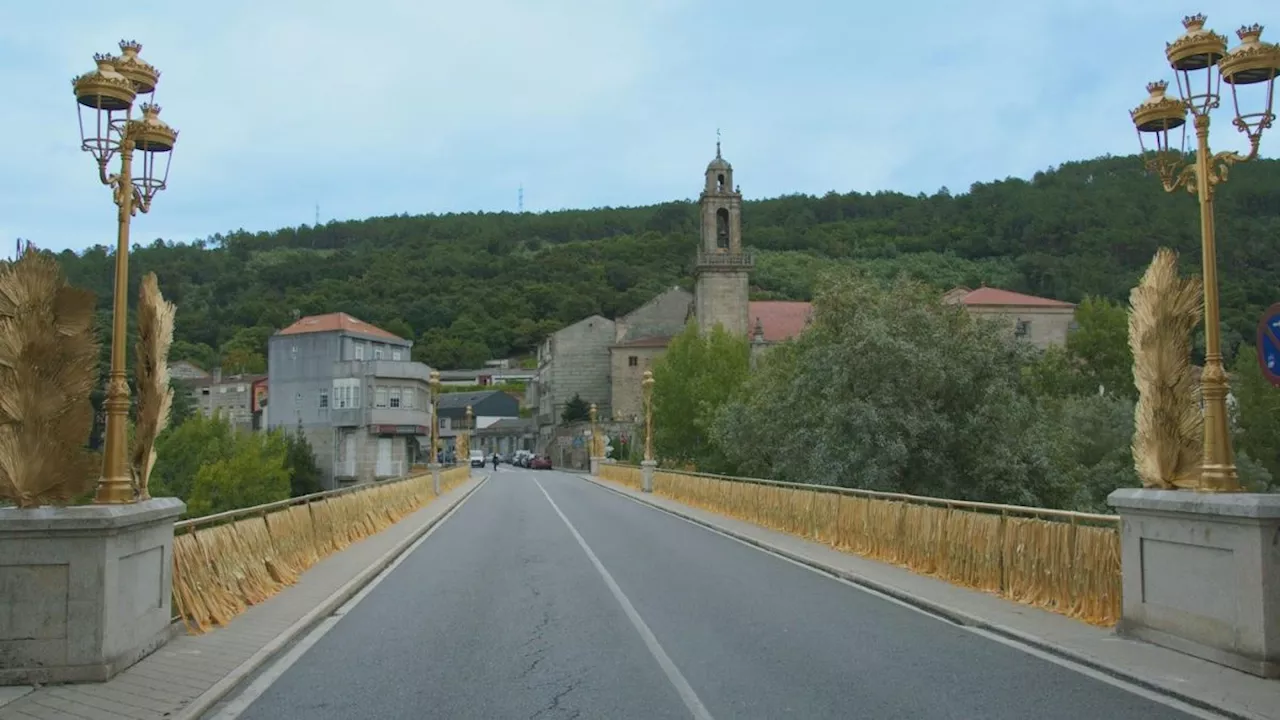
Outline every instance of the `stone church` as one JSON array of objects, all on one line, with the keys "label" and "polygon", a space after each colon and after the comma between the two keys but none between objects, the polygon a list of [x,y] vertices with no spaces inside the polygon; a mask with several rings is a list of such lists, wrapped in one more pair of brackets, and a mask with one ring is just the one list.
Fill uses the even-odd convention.
[{"label": "stone church", "polygon": [[695,287],[693,292],[674,286],[626,316],[611,320],[599,315],[588,317],[549,336],[538,349],[537,416],[541,439],[548,442],[565,404],[576,395],[598,406],[601,418],[633,423],[642,413],[641,386],[642,375],[665,351],[669,342],[693,319],[704,333],[718,325],[751,341],[753,355],[800,333],[808,322],[812,308],[809,302],[749,300],[750,274],[755,261],[751,252],[743,247],[741,227],[742,194],[734,182],[732,165],[722,157],[718,141],[715,156],[707,166],[700,199],[700,240],[694,264]]}]

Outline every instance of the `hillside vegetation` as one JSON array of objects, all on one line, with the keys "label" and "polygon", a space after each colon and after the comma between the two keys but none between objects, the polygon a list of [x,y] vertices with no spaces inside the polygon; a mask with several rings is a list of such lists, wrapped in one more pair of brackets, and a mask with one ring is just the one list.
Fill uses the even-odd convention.
[{"label": "hillside vegetation", "polygon": [[[235,370],[261,371],[267,336],[300,315],[344,311],[416,341],[415,357],[443,368],[476,366],[488,358],[526,353],[547,333],[594,312],[612,316],[630,311],[667,286],[689,283],[697,229],[697,202],[687,201],[635,208],[611,208],[532,214],[495,213],[384,217],[259,233],[233,232],[188,245],[162,241],[134,248],[129,271],[133,280],[155,270],[164,293],[179,307],[174,356]],[[977,183],[960,195],[946,190],[914,197],[892,192],[790,196],[744,203],[744,240],[759,253],[752,292],[759,298],[809,299],[820,270],[854,266],[882,278],[903,273],[939,288],[980,283],[1076,302],[1090,294],[1122,301],[1159,245],[1181,251],[1186,272],[1198,271],[1199,226],[1196,201],[1182,192],[1169,197],[1134,157],[1109,157],[1063,165],[1030,178]],[[1238,167],[1220,191],[1217,215],[1225,338],[1228,351],[1253,334],[1260,311],[1280,298],[1280,161],[1261,161]],[[102,314],[109,313],[113,260],[107,247],[59,255],[72,283],[97,292]]]}]

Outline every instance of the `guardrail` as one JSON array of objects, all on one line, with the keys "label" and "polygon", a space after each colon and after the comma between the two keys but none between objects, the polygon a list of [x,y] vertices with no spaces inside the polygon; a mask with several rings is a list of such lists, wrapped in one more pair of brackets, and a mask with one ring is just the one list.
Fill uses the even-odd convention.
[{"label": "guardrail", "polygon": [[[266,504],[175,522],[173,585],[174,621],[182,620],[190,632],[197,633],[225,624],[248,607],[269,598],[323,558],[387,527],[434,500],[432,476],[428,473],[387,481],[357,485]],[[456,466],[441,471],[441,493],[449,491],[469,478],[470,467]]]},{"label": "guardrail", "polygon": [[[1120,616],[1121,598],[1118,516],[979,502],[669,470],[655,470],[653,493],[701,508],[817,541],[847,552],[904,566],[914,571],[1070,616],[1097,625],[1113,625]],[[613,464],[600,466],[600,477],[639,490],[641,474],[639,467]]]}]

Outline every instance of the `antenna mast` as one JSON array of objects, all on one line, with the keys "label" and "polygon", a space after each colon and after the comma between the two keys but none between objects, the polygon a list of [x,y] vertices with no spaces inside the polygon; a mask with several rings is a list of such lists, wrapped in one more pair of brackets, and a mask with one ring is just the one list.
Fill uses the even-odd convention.
[{"label": "antenna mast", "polygon": [[524,213],[523,192],[523,185],[520,185],[518,192],[518,213]]}]

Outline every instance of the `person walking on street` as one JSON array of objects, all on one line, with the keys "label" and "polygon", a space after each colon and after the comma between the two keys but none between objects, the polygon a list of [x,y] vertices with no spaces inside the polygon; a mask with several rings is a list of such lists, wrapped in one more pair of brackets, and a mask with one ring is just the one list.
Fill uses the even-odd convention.
[{"label": "person walking on street", "polygon": [[492,459],[494,471],[498,470],[499,458],[498,454],[495,451],[492,455]]}]

